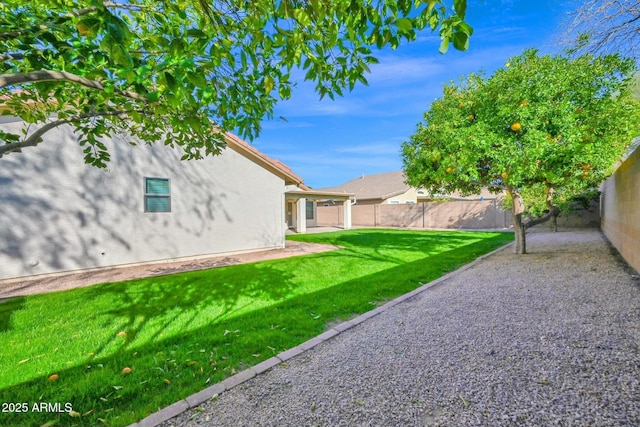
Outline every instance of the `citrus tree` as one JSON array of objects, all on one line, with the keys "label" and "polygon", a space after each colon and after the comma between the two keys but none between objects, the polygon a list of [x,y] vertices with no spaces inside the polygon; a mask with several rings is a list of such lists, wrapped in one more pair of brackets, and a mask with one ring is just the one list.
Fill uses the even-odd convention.
[{"label": "citrus tree", "polygon": [[121,131],[147,143],[163,140],[169,145],[183,147],[185,160],[219,153],[224,144],[223,131],[231,130],[250,140],[259,133],[261,119],[272,114],[274,105],[292,94],[292,69],[301,68],[307,80],[314,81],[320,97],[339,95],[359,82],[366,84],[365,74],[376,60],[371,48],[396,47],[404,40],[413,40],[421,29],[439,30],[442,42],[440,49],[443,53],[450,44],[466,50],[472,30],[464,21],[467,0],[370,0],[366,1],[274,0],[4,0],[0,5],[0,95],[3,113],[18,117],[27,124],[19,133],[0,132],[0,156],[39,144],[44,133],[63,124],[72,124],[84,148],[86,162],[102,168],[110,157],[100,138]]},{"label": "citrus tree", "polygon": [[483,186],[497,192],[505,192],[511,204],[517,253],[526,253],[525,230],[550,218],[557,213],[563,201],[594,187],[610,174],[638,132],[640,115],[638,103],[630,96],[635,63],[615,55],[597,57],[586,55],[577,57],[540,55],[534,50],[529,50],[511,60],[489,78],[476,74],[469,75],[462,82],[445,85],[443,96],[433,103],[409,141],[403,144],[403,160],[408,182],[415,187],[423,187],[434,193],[449,193],[457,190],[467,194],[477,193]]}]

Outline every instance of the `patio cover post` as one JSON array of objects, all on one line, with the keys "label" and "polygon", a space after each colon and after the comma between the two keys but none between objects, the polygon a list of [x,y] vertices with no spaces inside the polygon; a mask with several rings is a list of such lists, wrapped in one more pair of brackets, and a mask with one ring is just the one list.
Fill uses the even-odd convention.
[{"label": "patio cover post", "polygon": [[343,208],[344,219],[343,223],[344,229],[348,229],[347,230],[352,228],[351,209],[352,204],[350,199],[346,199],[344,202],[344,210]]},{"label": "patio cover post", "polygon": [[301,234],[306,233],[306,198],[302,197],[297,200],[297,210],[296,227],[296,231]]}]

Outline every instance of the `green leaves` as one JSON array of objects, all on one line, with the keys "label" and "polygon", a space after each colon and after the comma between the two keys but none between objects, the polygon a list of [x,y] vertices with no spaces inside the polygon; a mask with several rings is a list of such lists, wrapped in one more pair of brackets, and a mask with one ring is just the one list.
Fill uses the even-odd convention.
[{"label": "green leaves", "polygon": [[93,37],[98,34],[102,21],[96,17],[89,16],[82,19],[78,20],[75,25],[78,31],[81,36]]},{"label": "green leaves", "polygon": [[444,36],[443,38],[442,36],[441,42],[439,47],[439,51],[441,54],[445,54],[448,51],[450,40],[448,36]]},{"label": "green leaves", "polygon": [[464,19],[466,12],[467,4],[466,0],[454,0],[454,8],[456,12],[457,15],[462,19]]},{"label": "green leaves", "polygon": [[410,18],[401,18],[397,19],[394,23],[398,29],[401,33],[406,33],[410,32],[413,28],[413,24]]},{"label": "green leaves", "polygon": [[472,74],[462,80],[445,86],[443,96],[433,103],[409,141],[403,144],[403,160],[410,185],[438,192],[475,192],[482,186],[519,192],[524,199],[529,213],[535,215],[549,209],[547,202],[557,205],[584,191],[597,186],[609,174],[632,140],[640,131],[640,105],[630,97],[632,89],[628,81],[634,74],[634,62],[615,55],[600,57],[585,56],[577,57],[539,55],[534,49],[508,60],[508,66],[488,77]]},{"label": "green leaves", "polygon": [[274,86],[274,81],[272,77],[267,75],[266,77],[265,75],[264,83],[265,91],[267,94],[271,92],[273,90]]},{"label": "green leaves", "polygon": [[[262,118],[272,116],[276,102],[291,97],[292,83],[288,80],[295,67],[304,69],[306,78],[315,82],[318,96],[341,96],[359,84],[366,84],[369,65],[378,62],[370,47],[399,47],[402,42],[414,40],[421,29],[440,30],[443,51],[452,43],[456,49],[467,49],[472,30],[464,21],[466,1],[455,0],[452,12],[443,1],[379,0],[372,2],[335,1],[279,2],[275,9],[271,0],[257,0],[249,2],[211,2],[138,0],[134,2],[112,2],[90,1],[80,7],[73,2],[7,0],[0,6],[0,51],[13,57],[0,63],[0,73],[17,75],[31,71],[64,72],[65,78],[23,81],[0,90],[12,114],[29,123],[52,123],[57,118],[70,122],[89,144],[119,132],[127,132],[148,143],[165,138],[167,145],[182,147],[188,159],[218,153],[224,142],[215,132],[233,130],[245,138],[255,138],[260,131]],[[1,138],[0,155],[35,143],[21,133]],[[97,151],[89,150],[87,161],[100,167],[108,161],[96,143]],[[86,125],[97,119],[101,124],[96,127]],[[38,103],[37,111],[28,106]]]}]

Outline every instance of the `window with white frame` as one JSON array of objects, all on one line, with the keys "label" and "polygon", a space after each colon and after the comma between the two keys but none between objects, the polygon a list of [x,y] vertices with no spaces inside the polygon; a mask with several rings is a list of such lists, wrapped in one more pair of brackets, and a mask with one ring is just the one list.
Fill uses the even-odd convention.
[{"label": "window with white frame", "polygon": [[171,199],[170,180],[167,178],[153,178],[145,177],[144,180],[145,191],[144,196],[144,212],[171,212]]},{"label": "window with white frame", "polygon": [[306,219],[309,220],[313,220],[314,218],[314,205],[313,201],[306,201]]}]

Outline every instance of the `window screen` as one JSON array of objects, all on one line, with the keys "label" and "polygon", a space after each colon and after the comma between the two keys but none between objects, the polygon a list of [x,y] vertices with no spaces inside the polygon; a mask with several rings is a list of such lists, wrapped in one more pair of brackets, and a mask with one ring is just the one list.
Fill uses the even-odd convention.
[{"label": "window screen", "polygon": [[170,184],[169,179],[163,178],[145,178],[145,187],[144,206],[145,212],[171,212],[171,207]]},{"label": "window screen", "polygon": [[314,218],[314,206],[313,201],[306,201],[306,219],[309,220],[313,220]]}]

